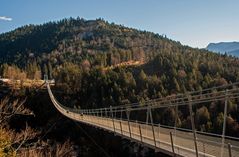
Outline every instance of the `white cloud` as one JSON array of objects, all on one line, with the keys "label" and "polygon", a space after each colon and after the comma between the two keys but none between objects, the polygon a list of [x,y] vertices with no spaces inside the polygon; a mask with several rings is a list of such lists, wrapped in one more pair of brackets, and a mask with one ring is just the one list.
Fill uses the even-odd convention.
[{"label": "white cloud", "polygon": [[12,18],[4,16],[0,16],[0,20],[11,21],[12,21]]}]

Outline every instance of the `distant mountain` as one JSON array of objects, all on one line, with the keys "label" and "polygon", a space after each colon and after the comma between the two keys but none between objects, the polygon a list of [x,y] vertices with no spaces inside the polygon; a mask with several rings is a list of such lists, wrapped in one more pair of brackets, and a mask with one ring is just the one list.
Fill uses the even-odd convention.
[{"label": "distant mountain", "polygon": [[230,56],[231,55],[239,57],[239,49],[232,51],[229,52]]},{"label": "distant mountain", "polygon": [[218,43],[210,43],[207,47],[206,49],[210,51],[221,53],[227,53],[227,54],[239,57],[239,42],[222,42]]}]

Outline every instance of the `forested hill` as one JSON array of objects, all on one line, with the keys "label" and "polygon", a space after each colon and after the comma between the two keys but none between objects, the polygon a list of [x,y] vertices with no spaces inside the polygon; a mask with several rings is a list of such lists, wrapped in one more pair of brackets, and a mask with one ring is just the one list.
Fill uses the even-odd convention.
[{"label": "forested hill", "polygon": [[[17,79],[30,78],[42,78],[44,74],[48,74],[51,78],[59,76],[60,70],[70,64],[72,67],[76,66],[82,69],[91,69],[94,67],[114,67],[123,63],[133,63],[138,60],[141,66],[137,68],[143,68],[145,73],[149,75],[156,75],[161,79],[168,80],[164,83],[164,87],[175,79],[182,80],[176,75],[180,72],[187,74],[187,81],[181,83],[188,87],[188,81],[195,79],[190,83],[204,88],[208,87],[208,82],[202,86],[203,79],[207,76],[214,78],[222,78],[229,82],[234,82],[239,80],[239,60],[234,57],[230,57],[220,54],[215,54],[203,49],[196,49],[181,45],[180,43],[169,39],[166,37],[150,32],[137,30],[105,21],[102,19],[90,20],[69,18],[56,22],[51,22],[40,25],[29,25],[18,28],[10,32],[4,33],[0,35],[0,76],[9,77],[16,77]],[[189,90],[194,90],[195,88],[186,88],[182,91]]]},{"label": "forested hill", "polygon": [[[60,96],[60,101],[71,107],[82,108],[90,108],[119,105],[138,102],[142,105],[146,100],[162,97],[173,94],[182,93],[223,85],[233,82],[239,82],[239,58],[213,53],[206,50],[190,48],[160,35],[149,32],[141,31],[109,23],[101,19],[88,21],[81,19],[74,19],[70,18],[57,22],[52,22],[37,26],[31,25],[22,27],[8,33],[0,35],[0,75],[4,77],[23,80],[27,78],[34,79],[38,79],[43,78],[43,74],[47,74],[51,78],[55,78],[56,86],[60,91],[64,92],[64,96]],[[225,103],[220,101],[215,103],[209,108],[207,103],[197,110],[197,114],[201,115],[203,120],[197,124],[198,129],[213,132],[218,132],[222,126],[222,121],[223,110],[221,106]],[[239,113],[238,106],[238,100],[230,100],[228,114],[229,132],[227,129],[227,135],[238,135],[239,130],[238,117]],[[173,125],[174,121],[174,110],[165,109],[164,116],[165,120],[162,124],[167,123],[170,118]],[[188,117],[181,117],[180,127],[190,128],[187,122]]]},{"label": "forested hill", "polygon": [[[125,60],[138,59],[144,57],[144,53],[147,53],[147,57],[150,57],[160,51],[172,51],[181,46],[179,43],[170,40],[162,36],[148,32],[140,31],[122,26],[121,25],[111,24],[101,19],[93,20],[88,21],[80,18],[75,19],[71,18],[70,19],[66,19],[56,22],[51,22],[40,25],[30,25],[24,26],[10,32],[6,33],[0,35],[0,57],[2,62],[14,63],[23,66],[32,58],[37,58],[37,62],[40,63],[51,60],[50,56],[54,57],[54,63],[59,64],[68,60],[76,62],[80,62],[84,58],[91,58],[96,54],[102,53],[107,54],[112,54],[114,59],[110,60],[106,63],[100,63],[103,64],[115,64]],[[99,62],[99,60],[95,59],[95,60]]]},{"label": "forested hill", "polygon": [[[59,68],[64,66],[69,63],[87,69],[94,67],[107,67],[111,66],[115,67],[121,63],[127,63],[139,61],[142,67],[147,74],[152,75],[156,74],[159,77],[165,76],[169,78],[175,78],[178,71],[182,70],[189,74],[195,75],[199,72],[202,78],[209,75],[211,77],[221,77],[228,81],[234,82],[238,80],[238,59],[233,57],[229,57],[225,55],[215,54],[206,50],[190,48],[168,38],[151,32],[137,30],[105,21],[101,19],[91,20],[69,18],[56,22],[51,22],[40,25],[29,25],[18,28],[10,32],[4,33],[0,35],[0,65],[1,63],[0,74],[7,77],[14,73],[10,70],[14,69],[16,77],[40,78],[47,73],[52,79],[52,74],[56,77],[59,72]],[[12,65],[12,69],[9,70],[8,65]],[[157,64],[161,65],[155,66]]]},{"label": "forested hill", "polygon": [[58,65],[64,62],[68,61],[77,63],[81,63],[85,59],[90,60],[91,64],[104,66],[117,64],[121,62],[132,60],[145,60],[147,61],[152,59],[161,52],[175,52],[173,53],[191,51],[207,53],[209,51],[204,50],[194,49],[182,45],[178,42],[171,40],[166,37],[151,32],[141,31],[112,23],[109,23],[101,19],[91,20],[69,18],[56,22],[51,22],[40,25],[27,25],[6,33],[0,34],[0,63],[13,63],[21,67],[25,67],[29,63],[35,61],[42,66],[45,63],[50,62]]}]

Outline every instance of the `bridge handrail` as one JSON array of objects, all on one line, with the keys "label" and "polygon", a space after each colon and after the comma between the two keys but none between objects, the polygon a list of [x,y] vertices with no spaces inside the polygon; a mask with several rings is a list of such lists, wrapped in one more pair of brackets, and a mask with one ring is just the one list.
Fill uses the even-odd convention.
[{"label": "bridge handrail", "polygon": [[[225,85],[209,88],[201,90],[195,91],[184,93],[172,95],[165,97],[163,97],[151,100],[145,101],[145,103],[149,103],[153,101],[167,100],[169,99],[170,101],[170,98],[175,98],[175,97],[180,99],[185,98],[183,99],[188,99],[189,94],[190,96],[191,94],[192,98],[195,93],[201,93],[195,96],[204,95],[203,92],[217,89],[224,88],[226,88],[221,92],[225,92],[226,89],[229,89],[229,87],[233,88],[234,86],[239,85],[239,82],[235,82],[237,83],[233,83]],[[118,107],[130,105],[137,105],[140,103],[129,103],[131,104],[119,105]],[[206,92],[205,94],[207,94]],[[210,92],[209,94],[211,94]]]},{"label": "bridge handrail", "polygon": [[[113,110],[120,109],[130,109],[140,107],[138,108],[145,107],[147,110],[147,107],[152,107],[156,108],[171,106],[178,106],[181,104],[186,105],[189,103],[195,104],[196,103],[202,103],[207,101],[213,101],[220,100],[228,98],[233,99],[233,98],[237,98],[239,95],[239,88],[235,88],[237,89],[226,90],[228,91],[222,91],[214,93],[209,93],[206,95],[199,95],[193,96],[191,100],[187,98],[178,98],[170,100],[170,99],[168,100],[167,98],[162,100],[163,101],[152,101],[148,103],[146,102],[143,106],[138,103],[137,104],[135,103],[132,104],[127,106],[123,105],[115,106],[112,107]],[[90,109],[93,111],[102,110],[106,110],[110,111],[110,108],[98,108],[96,109]],[[201,97],[198,99],[192,99],[196,97]],[[166,106],[164,106],[162,105],[166,103]],[[213,95],[217,95],[213,97],[212,97]],[[237,92],[238,93],[233,93],[233,92]],[[83,109],[82,109],[83,111],[85,110]],[[174,101],[173,103],[171,102]],[[219,95],[220,94],[222,95]],[[181,102],[178,102],[179,101]],[[155,105],[156,104],[158,105]]]},{"label": "bridge handrail", "polygon": [[[190,102],[193,105],[201,103],[211,102],[214,101],[223,100],[227,98],[231,99],[238,98],[239,96],[239,89],[237,89],[238,91],[238,93],[229,94],[225,95],[221,95],[213,97],[213,98],[211,97],[203,98],[195,100],[191,100],[179,102],[168,104],[164,102],[168,102],[170,101],[160,102],[155,102],[142,106],[138,105],[138,106],[131,107],[131,108],[127,106],[123,107],[119,107],[117,106],[111,108],[115,111],[113,112],[119,112],[128,110],[132,111],[137,110],[145,110],[149,107],[153,109],[157,108],[161,108],[177,106],[181,106],[188,105]],[[98,108],[96,109],[91,109],[91,113],[96,113],[102,110],[107,111],[105,112],[110,112],[110,108]],[[82,109],[83,112],[87,110],[83,109]],[[235,91],[237,90],[232,90]],[[166,104],[161,104],[164,103]],[[230,90],[229,92],[231,92]]]},{"label": "bridge handrail", "polygon": [[[81,113],[85,114],[87,113],[86,110],[77,109],[73,109],[65,106],[60,103],[55,99],[56,102],[63,108],[68,111],[70,111],[76,113]],[[90,114],[101,114],[101,110],[103,110],[104,113],[111,113],[110,108],[101,108],[99,109],[91,109]],[[130,111],[139,110],[145,110],[149,107],[145,106],[141,106],[137,108],[130,109]],[[222,135],[211,133],[209,133],[197,131],[199,133],[206,135],[211,135],[221,137]],[[155,106],[150,106],[154,109],[155,108],[167,107],[176,106],[174,105],[170,105],[162,106],[164,105],[157,106],[157,105]],[[226,96],[221,97],[221,96],[218,97],[221,99],[214,99],[212,100],[208,98],[204,99],[207,100],[214,101],[217,100],[221,100],[225,99]],[[113,110],[114,113],[124,112],[127,110],[119,108],[121,109],[119,110]],[[230,136],[224,136],[229,139],[239,140],[239,138]],[[184,102],[181,104],[177,103],[178,106],[182,105],[186,105],[190,102],[193,103],[193,101],[187,101],[189,102]],[[192,131],[189,129],[181,128],[177,128],[177,129],[187,131]],[[139,121],[137,122],[139,123],[146,124],[145,122]],[[160,126],[162,126],[170,128],[170,126],[162,125]],[[201,101],[197,103],[207,102],[209,101]],[[238,97],[239,95],[239,93],[236,93],[236,97]],[[232,91],[239,90],[237,89],[233,89]],[[159,124],[152,124],[156,126]],[[231,96],[235,96],[235,94],[233,95],[228,95]],[[51,91],[50,89],[50,93],[53,95]],[[171,127],[174,128],[176,127]],[[202,100],[204,100],[203,98]],[[126,120],[125,118],[124,120]]]},{"label": "bridge handrail", "polygon": [[[146,122],[138,121],[133,121],[130,119],[117,118],[116,116],[114,117],[112,113],[125,111],[124,112],[128,111],[128,108],[125,108],[123,111],[121,106],[120,110],[116,110],[115,107],[113,111],[111,106],[110,108],[92,109],[91,112],[90,112],[84,109],[83,110],[79,109],[73,109],[65,106],[58,102],[55,98],[50,88],[49,84],[47,84],[47,86],[48,92],[53,103],[58,110],[63,114],[68,117],[72,119],[75,119],[72,117],[74,117],[79,114],[86,114],[87,116],[91,116],[99,118],[105,118],[114,120],[118,120],[122,122],[126,122],[128,121],[130,126],[130,123],[134,123],[134,125],[139,123],[140,124],[146,124]],[[213,101],[218,100],[223,100],[229,97],[232,98],[238,98],[239,96],[238,92],[236,93],[232,93],[234,92],[238,90],[239,89],[231,89],[226,91],[226,95],[224,90],[224,92],[220,93],[222,94],[224,93],[224,95],[220,95],[216,97],[214,97]],[[179,132],[181,131],[186,132],[184,131],[192,132],[192,130],[188,129],[173,127],[165,125],[159,125],[163,128],[165,128],[173,130]],[[102,109],[106,109],[106,112],[111,112],[112,116],[113,117],[103,117],[92,115],[93,114],[102,114]],[[202,139],[198,138],[197,141],[213,143],[218,145],[222,144],[220,143],[212,140]],[[209,136],[222,137],[221,135],[208,133],[196,131],[196,132],[200,134]],[[208,98],[205,98],[201,99],[198,100],[202,100],[197,102],[200,103],[204,101],[208,102],[209,100]],[[239,138],[236,138],[228,136],[223,136],[230,139],[238,140]],[[233,148],[235,148],[239,149],[239,147],[234,145],[233,144]],[[157,127],[157,124],[153,123],[152,126]],[[190,139],[193,139],[192,136],[186,136]],[[186,103],[191,103],[194,102],[190,100]],[[145,108],[136,108],[139,109],[147,109]],[[177,104],[179,103],[175,103],[175,105]],[[153,106],[151,105],[151,107],[155,107]],[[224,144],[223,148],[225,146]],[[200,152],[199,152],[200,154],[202,153]],[[186,102],[181,102],[184,103]],[[164,106],[167,107],[169,106]],[[148,124],[147,127],[149,126]]]}]

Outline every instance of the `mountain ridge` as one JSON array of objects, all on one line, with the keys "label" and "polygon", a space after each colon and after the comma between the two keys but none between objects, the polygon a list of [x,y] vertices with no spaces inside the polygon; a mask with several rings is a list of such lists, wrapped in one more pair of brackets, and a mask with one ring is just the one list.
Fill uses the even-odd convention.
[{"label": "mountain ridge", "polygon": [[225,42],[213,43],[209,43],[207,47],[206,48],[207,50],[215,52],[222,53],[222,54],[227,53],[229,55],[231,55],[239,57],[239,42],[234,41],[232,42]]}]

